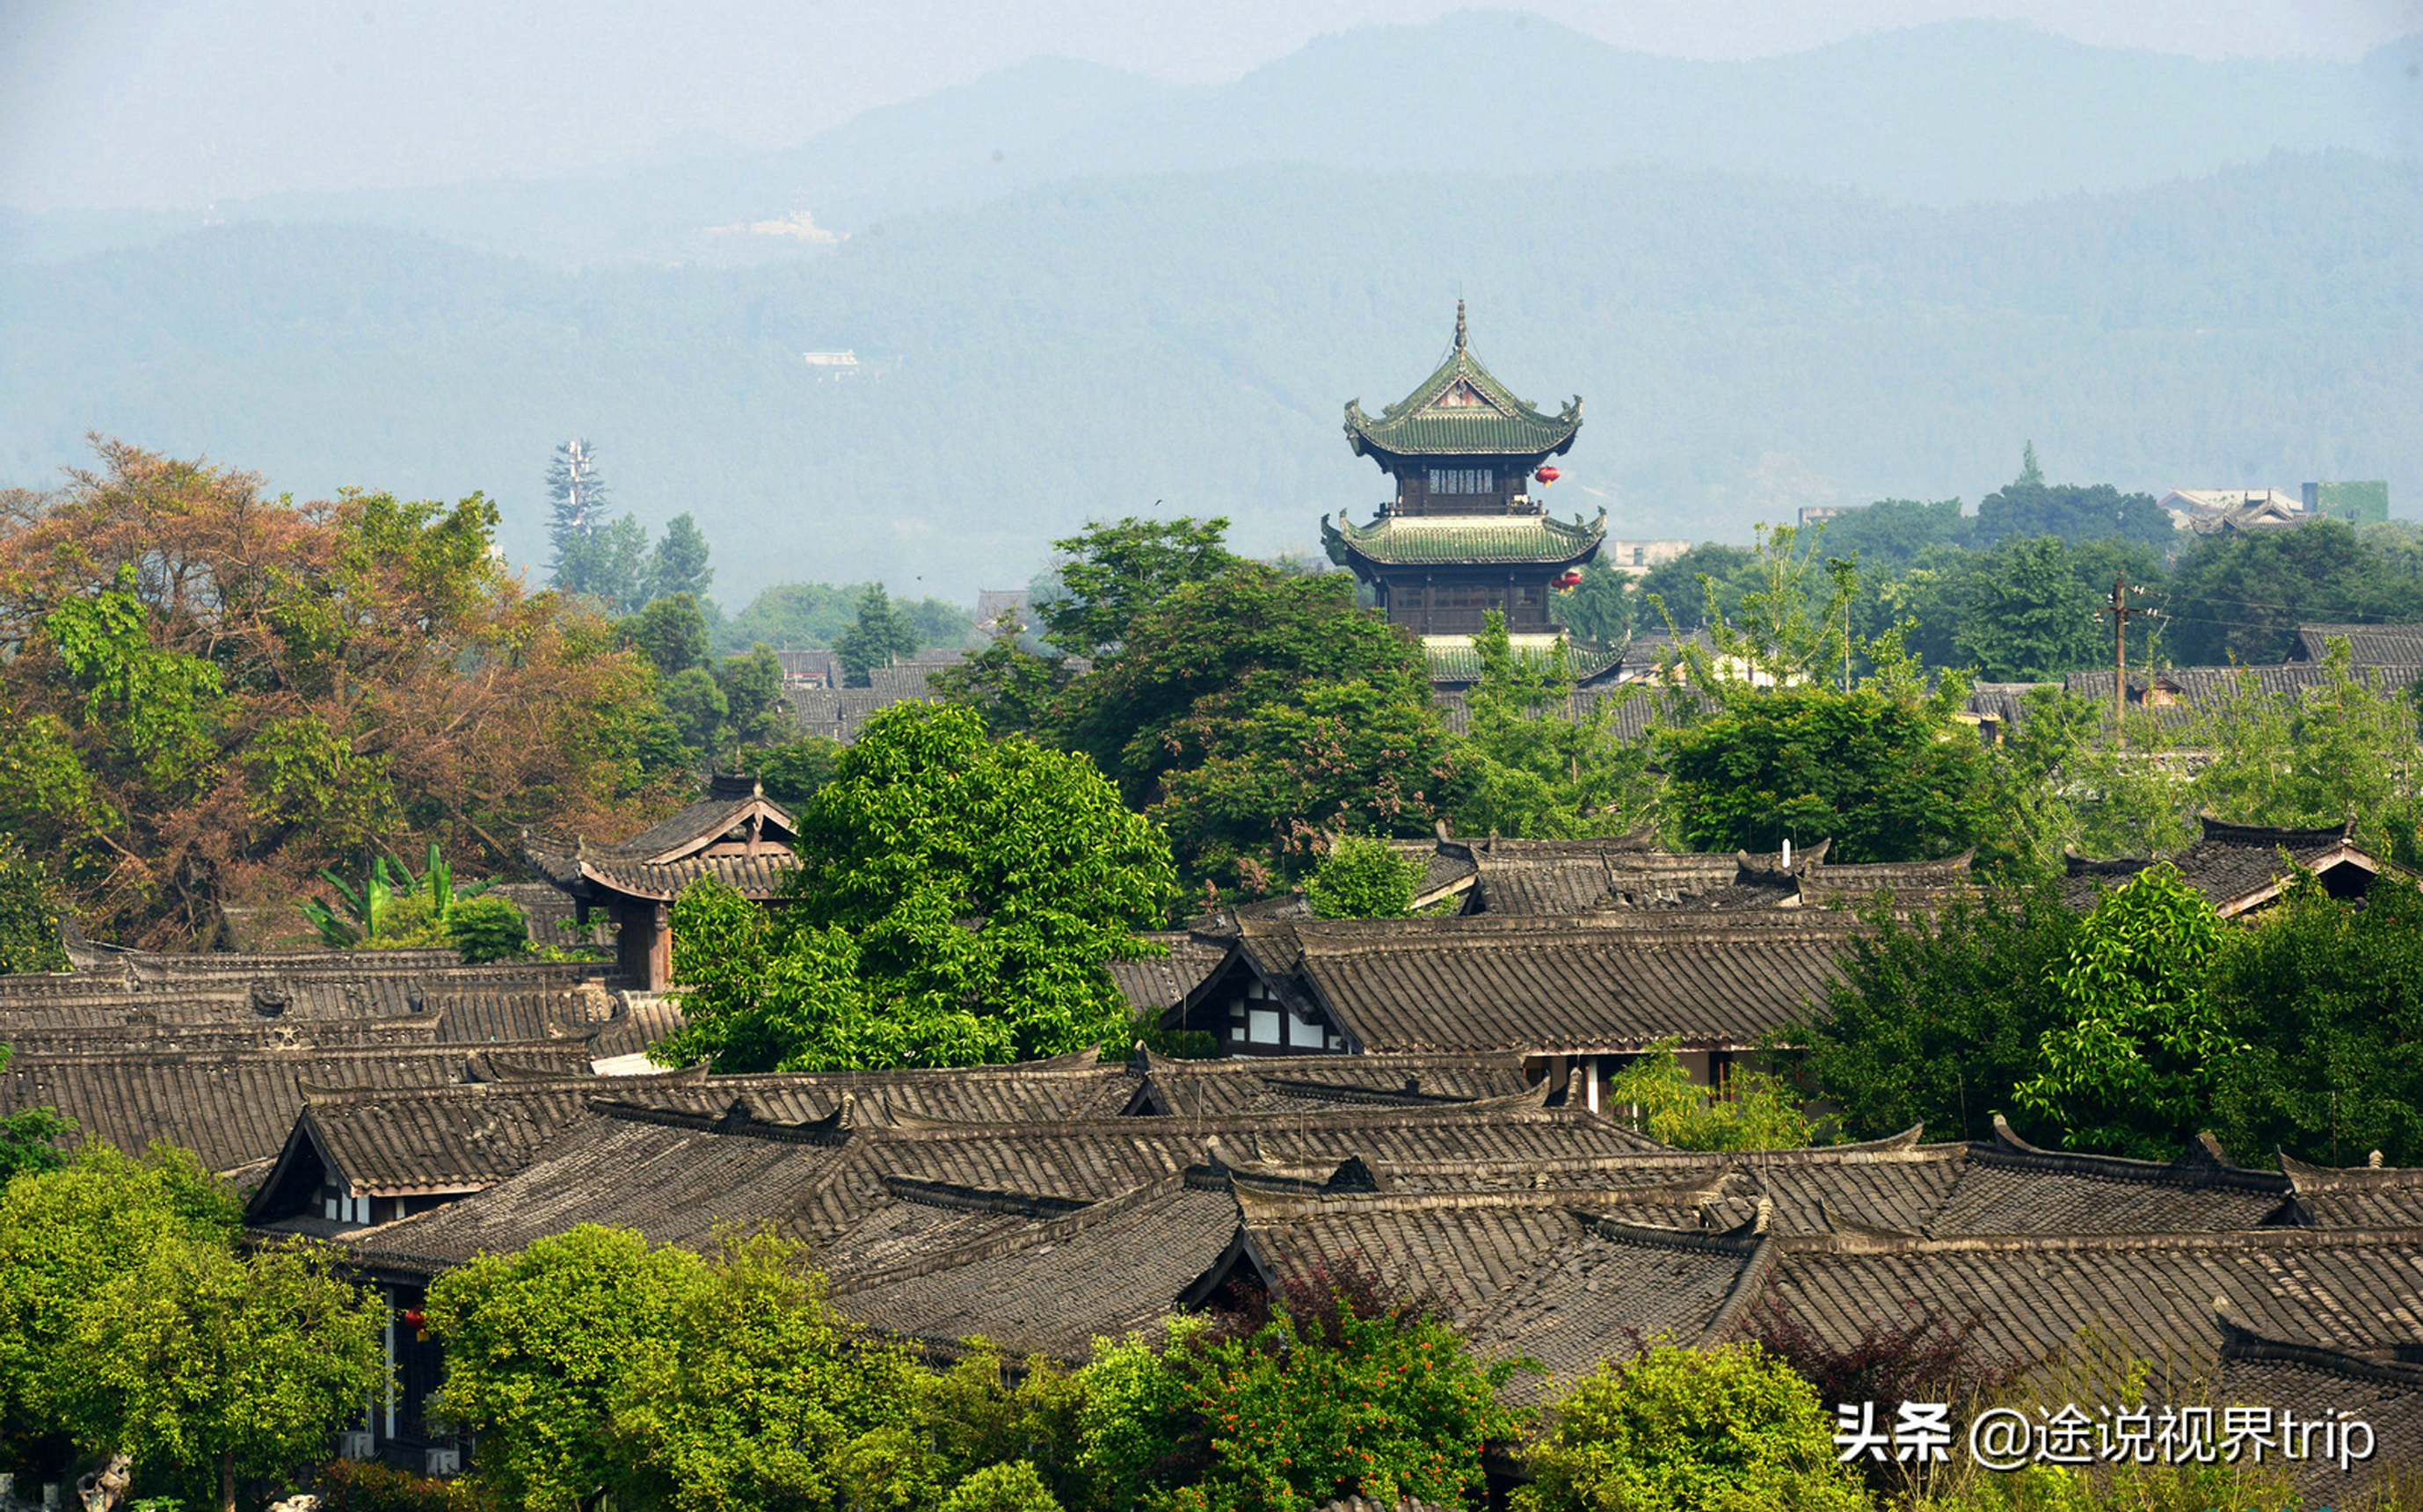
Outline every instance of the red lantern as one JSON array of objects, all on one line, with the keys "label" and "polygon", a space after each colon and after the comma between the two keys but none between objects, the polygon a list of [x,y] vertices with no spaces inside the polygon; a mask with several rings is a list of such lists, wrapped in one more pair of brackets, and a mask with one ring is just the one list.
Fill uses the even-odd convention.
[{"label": "red lantern", "polygon": [[1543,484],[1553,484],[1560,476],[1560,469],[1553,465],[1546,465],[1538,469],[1535,476]]},{"label": "red lantern", "polygon": [[420,1309],[407,1309],[403,1314],[403,1319],[406,1326],[417,1332],[425,1329],[425,1315]]}]

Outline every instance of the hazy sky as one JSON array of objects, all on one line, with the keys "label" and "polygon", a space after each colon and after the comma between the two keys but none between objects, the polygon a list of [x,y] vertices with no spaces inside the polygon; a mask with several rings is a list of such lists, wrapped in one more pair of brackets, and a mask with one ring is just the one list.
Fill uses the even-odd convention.
[{"label": "hazy sky", "polygon": [[[208,4],[128,0],[0,0],[0,204],[38,209],[64,206],[187,206],[279,191],[399,187],[500,176],[536,176],[717,144],[784,147],[872,106],[913,98],[1037,55],[1079,56],[1183,83],[1230,79],[1322,34],[1369,23],[1418,23],[1468,6],[1438,0],[687,0],[680,5],[606,0],[235,0]],[[2187,54],[2348,56],[2423,26],[2423,0],[1541,0],[1525,8],[1621,46],[1706,58],[1791,52],[1864,32],[1972,16],[2019,20],[2085,42]]]}]

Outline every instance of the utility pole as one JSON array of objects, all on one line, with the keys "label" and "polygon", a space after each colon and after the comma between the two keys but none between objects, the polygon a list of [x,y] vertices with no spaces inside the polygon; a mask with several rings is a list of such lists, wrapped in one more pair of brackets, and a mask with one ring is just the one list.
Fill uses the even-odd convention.
[{"label": "utility pole", "polygon": [[2115,747],[2125,749],[2126,655],[2126,625],[2130,617],[2152,613],[2150,609],[2131,607],[2127,601],[2127,587],[2125,570],[2116,575],[2109,609],[2114,620],[2114,657],[2115,684],[2114,701]]}]

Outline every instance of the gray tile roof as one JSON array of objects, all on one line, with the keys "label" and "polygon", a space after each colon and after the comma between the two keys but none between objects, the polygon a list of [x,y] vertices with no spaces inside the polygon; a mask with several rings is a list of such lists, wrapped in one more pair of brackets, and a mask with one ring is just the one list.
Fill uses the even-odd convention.
[{"label": "gray tile roof", "polygon": [[2391,864],[2352,843],[2352,825],[2299,828],[2229,824],[2206,816],[2199,840],[2178,851],[2160,858],[2125,858],[2098,861],[2074,856],[2067,858],[2064,897],[2073,907],[2091,907],[2101,891],[2118,885],[2158,858],[2170,860],[2185,882],[2199,890],[2227,916],[2257,906],[2273,897],[2295,866],[2326,868],[2339,858],[2374,873]]},{"label": "gray tile roof", "polygon": [[2359,623],[2314,623],[2298,625],[2290,660],[2320,664],[2326,659],[2328,640],[2335,638],[2348,640],[2352,663],[2357,668],[2384,668],[2405,672],[2423,666],[2423,623],[2389,624]]}]

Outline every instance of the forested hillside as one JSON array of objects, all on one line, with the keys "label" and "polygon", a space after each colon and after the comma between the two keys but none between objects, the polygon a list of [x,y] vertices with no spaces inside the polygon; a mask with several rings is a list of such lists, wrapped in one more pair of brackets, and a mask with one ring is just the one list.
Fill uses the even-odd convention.
[{"label": "forested hillside", "polygon": [[[2140,489],[2386,476],[2400,512],[2423,496],[2423,174],[2349,152],[2289,158],[2142,192],[1948,211],[1891,208],[1864,196],[1711,173],[1642,168],[1512,177],[1260,168],[1068,182],[967,211],[901,218],[811,258],[745,269],[619,267],[568,273],[367,228],[234,226],[12,275],[0,323],[0,480],[47,485],[91,428],[168,449],[244,458],[301,495],[362,480],[429,497],[489,490],[515,560],[542,559],[543,471],[554,445],[577,433],[599,443],[623,506],[653,525],[687,509],[717,545],[718,595],[736,605],[770,581],[883,579],[910,597],[1023,582],[1045,541],[1092,514],[1162,509],[1230,515],[1245,550],[1308,546],[1322,512],[1370,506],[1383,485],[1337,433],[1343,400],[1393,401],[1436,361],[1458,293],[1471,300],[1475,348],[1517,391],[1543,402],[1582,392],[1588,419],[1556,507],[1609,511],[1610,534],[1736,537],[1805,503],[1981,495],[2005,480],[2030,438],[2055,475]],[[854,347],[873,370],[848,382],[816,382],[802,350]]]}]

